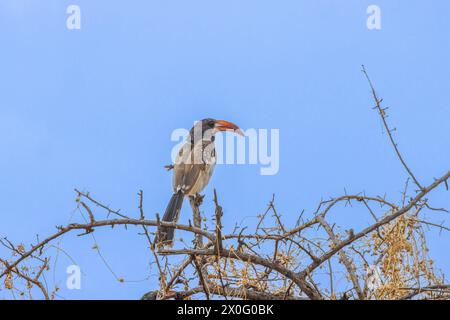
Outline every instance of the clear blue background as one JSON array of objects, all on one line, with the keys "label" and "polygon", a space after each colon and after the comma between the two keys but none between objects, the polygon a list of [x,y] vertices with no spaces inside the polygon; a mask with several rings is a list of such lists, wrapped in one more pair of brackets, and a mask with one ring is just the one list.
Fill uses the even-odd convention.
[{"label": "clear blue background", "polygon": [[[362,191],[374,195],[386,195],[398,200],[407,176],[395,156],[374,110],[368,86],[360,70],[361,63],[366,65],[379,92],[389,109],[389,120],[396,129],[395,136],[409,164],[424,185],[449,169],[450,144],[449,35],[449,1],[281,1],[199,1],[60,1],[0,0],[0,216],[0,234],[27,245],[35,241],[35,235],[46,236],[55,231],[55,225],[67,224],[76,206],[74,188],[92,192],[94,197],[137,217],[138,189],[144,189],[147,217],[163,211],[170,196],[171,176],[162,167],[170,162],[172,129],[190,127],[194,120],[209,117],[228,119],[245,128],[280,128],[280,170],[276,176],[261,176],[256,165],[231,165],[218,167],[206,192],[205,215],[211,216],[212,188],[217,188],[224,211],[224,224],[227,231],[247,216],[250,224],[275,193],[279,211],[288,225],[293,225],[302,208],[312,213],[321,198]],[[149,266],[149,253],[139,229],[131,227],[126,231],[97,230],[95,234],[103,255],[118,277],[125,277],[126,283],[116,281],[95,251],[91,237],[66,236],[60,244],[83,269],[82,290],[67,290],[65,268],[72,262],[61,254],[54,276],[64,298],[137,298],[155,286],[155,268]],[[431,255],[443,272],[450,274],[449,235],[433,230],[429,232]],[[343,209],[333,213],[337,222],[356,229],[366,226],[372,219],[364,212],[347,212]],[[368,31],[366,7],[374,3],[381,7],[382,30]],[[66,9],[72,3],[81,7],[81,30],[67,30]],[[436,207],[450,207],[449,193],[441,187],[430,197]],[[446,214],[435,213],[427,215],[434,223],[446,219]],[[186,204],[181,222],[186,222],[190,215]],[[82,220],[76,212],[73,220]]]}]

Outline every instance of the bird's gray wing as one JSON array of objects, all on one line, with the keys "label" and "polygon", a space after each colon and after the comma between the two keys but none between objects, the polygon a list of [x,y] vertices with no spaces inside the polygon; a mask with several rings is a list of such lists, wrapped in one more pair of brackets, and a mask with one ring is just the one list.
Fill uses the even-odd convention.
[{"label": "bird's gray wing", "polygon": [[174,173],[173,182],[174,192],[181,190],[185,194],[190,194],[191,189],[195,186],[199,179],[201,175],[202,171],[204,171],[205,166],[196,164],[183,164],[174,167]]},{"label": "bird's gray wing", "polygon": [[191,145],[187,142],[180,150],[177,157],[176,162],[174,166],[173,185],[174,192],[177,192],[181,189],[184,194],[189,194],[194,185],[197,183],[202,173],[205,169],[205,163],[203,163],[202,158],[198,153],[202,151],[200,146],[195,146],[191,150]]}]

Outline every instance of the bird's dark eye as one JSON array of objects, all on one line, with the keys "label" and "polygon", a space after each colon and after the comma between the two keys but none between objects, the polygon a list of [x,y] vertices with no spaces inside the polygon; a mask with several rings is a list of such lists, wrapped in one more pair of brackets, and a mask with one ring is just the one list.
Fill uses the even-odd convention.
[{"label": "bird's dark eye", "polygon": [[215,125],[215,121],[212,120],[208,122],[208,124],[212,129]]}]

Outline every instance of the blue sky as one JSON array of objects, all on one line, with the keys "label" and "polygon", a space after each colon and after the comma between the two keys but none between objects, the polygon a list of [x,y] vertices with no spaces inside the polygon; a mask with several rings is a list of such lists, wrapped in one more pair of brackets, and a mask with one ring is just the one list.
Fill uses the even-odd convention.
[{"label": "blue sky", "polygon": [[[395,156],[375,112],[367,83],[359,69],[364,63],[389,110],[389,121],[397,129],[395,136],[409,164],[424,185],[448,170],[450,152],[449,105],[450,42],[448,38],[450,2],[446,1],[297,1],[170,1],[49,1],[0,0],[0,146],[2,153],[0,160],[0,233],[17,242],[32,243],[37,233],[43,237],[53,232],[56,225],[67,224],[76,205],[73,188],[89,191],[97,198],[132,215],[137,215],[137,191],[144,189],[147,217],[163,211],[170,196],[171,176],[162,167],[169,162],[173,144],[169,136],[175,128],[189,128],[195,120],[207,117],[230,120],[245,128],[280,129],[280,171],[274,176],[261,176],[257,165],[220,165],[205,193],[205,210],[211,209],[212,187],[217,188],[224,211],[223,225],[229,230],[246,216],[250,220],[262,211],[275,192],[279,210],[286,222],[293,224],[301,210],[313,211],[321,198],[362,191],[376,195],[385,193],[397,200],[407,176]],[[150,272],[145,241],[131,228],[127,231],[98,230],[95,234],[103,255],[116,274],[132,282],[118,283],[92,248],[92,237],[66,236],[61,245],[81,267],[84,274],[81,290],[64,290],[65,269],[71,262],[62,256],[56,274],[64,298],[138,298],[155,284],[146,279]],[[449,235],[431,231],[428,236],[432,256],[444,273],[450,274]],[[369,218],[342,210],[335,213],[336,222],[357,228],[369,224]],[[368,30],[366,9],[371,3],[381,7],[382,30]],[[81,9],[81,30],[67,30],[66,7],[76,3]],[[449,195],[441,188],[430,197],[436,207],[450,207]],[[441,222],[447,215],[437,213],[428,216],[432,221]],[[186,204],[181,222],[186,222],[190,214]]]}]

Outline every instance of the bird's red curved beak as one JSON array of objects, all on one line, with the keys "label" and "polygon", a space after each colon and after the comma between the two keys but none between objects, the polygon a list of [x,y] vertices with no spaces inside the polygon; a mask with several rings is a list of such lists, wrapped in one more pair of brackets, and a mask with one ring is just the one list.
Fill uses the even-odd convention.
[{"label": "bird's red curved beak", "polygon": [[215,123],[215,129],[217,129],[219,131],[225,131],[230,130],[237,134],[242,135],[240,136],[245,136],[241,129],[238,126],[231,122],[224,120],[216,120]]}]

